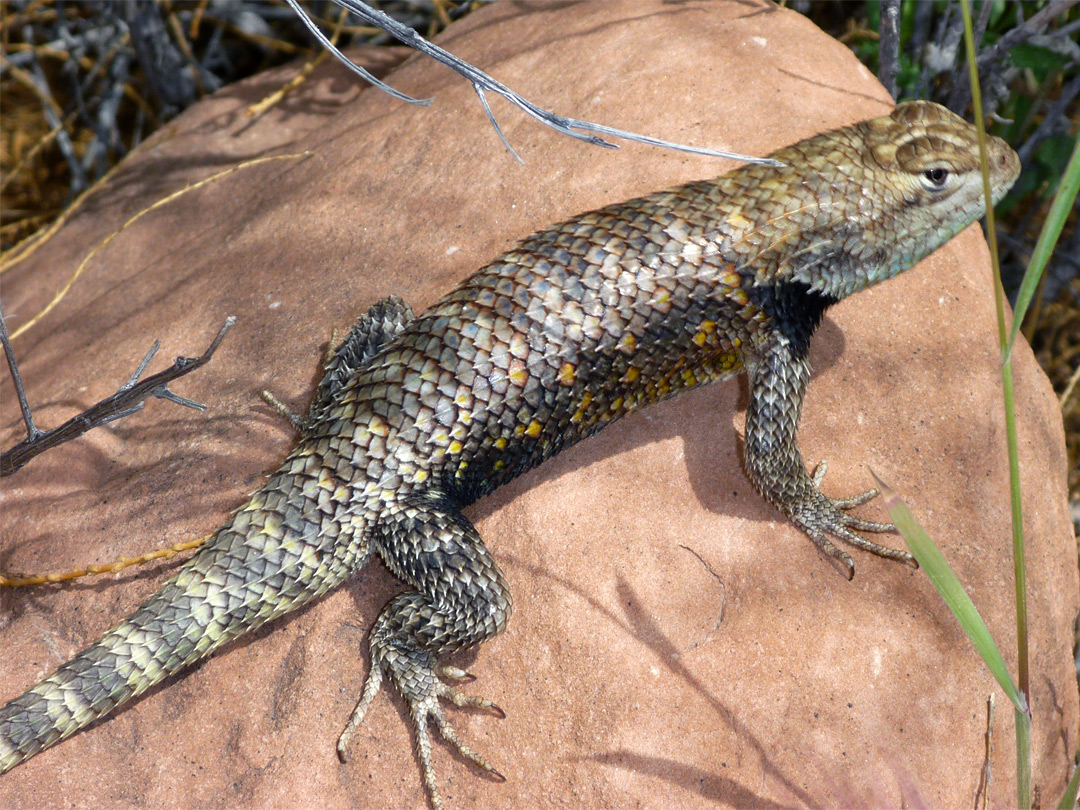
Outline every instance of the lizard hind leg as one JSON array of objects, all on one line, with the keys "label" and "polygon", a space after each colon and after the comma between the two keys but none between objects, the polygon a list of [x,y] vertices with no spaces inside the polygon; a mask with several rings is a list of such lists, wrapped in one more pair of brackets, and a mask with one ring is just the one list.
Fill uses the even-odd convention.
[{"label": "lizard hind leg", "polygon": [[319,419],[332,407],[345,384],[357,371],[366,367],[377,354],[416,317],[407,303],[401,298],[391,295],[376,302],[356,322],[344,340],[331,351],[324,365],[324,376],[318,386],[305,421],[310,425]]},{"label": "lizard hind leg", "polygon": [[486,708],[501,717],[505,713],[489,699],[462,694],[439,678],[466,678],[464,671],[438,662],[442,656],[477,645],[504,630],[513,607],[508,586],[475,529],[460,513],[446,505],[444,500],[427,494],[395,510],[385,520],[381,537],[374,545],[393,574],[416,589],[394,598],[380,614],[370,637],[371,669],[362,696],[337,746],[342,759],[350,737],[363,719],[384,678],[389,677],[408,704],[416,735],[417,755],[433,807],[443,806],[431,761],[430,724],[434,724],[442,737],[464,757],[493,777],[502,780],[502,775],[460,738],[443,711],[440,700],[447,700],[459,707]]}]

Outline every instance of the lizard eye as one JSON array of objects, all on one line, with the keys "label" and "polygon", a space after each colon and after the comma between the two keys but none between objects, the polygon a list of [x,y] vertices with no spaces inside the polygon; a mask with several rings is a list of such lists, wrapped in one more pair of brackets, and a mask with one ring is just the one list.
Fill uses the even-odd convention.
[{"label": "lizard eye", "polygon": [[928,188],[935,189],[940,189],[944,187],[949,177],[949,173],[947,169],[938,167],[924,171],[922,175],[925,178]]}]

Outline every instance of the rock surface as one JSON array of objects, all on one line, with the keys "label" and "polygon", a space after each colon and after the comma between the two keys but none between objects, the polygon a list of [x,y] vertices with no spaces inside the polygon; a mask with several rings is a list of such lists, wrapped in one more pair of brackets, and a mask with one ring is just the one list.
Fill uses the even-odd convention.
[{"label": "rock surface", "polygon": [[[986,696],[997,693],[992,805],[1014,803],[1012,711],[923,574],[859,554],[850,584],[751,489],[740,464],[745,381],[704,388],[630,418],[546,464],[468,511],[510,579],[517,609],[508,633],[458,660],[479,678],[467,688],[498,701],[508,718],[450,710],[459,731],[509,778],[505,785],[483,778],[440,745],[434,757],[445,800],[455,807],[973,806],[983,765]],[[264,387],[303,407],[332,326],[343,329],[375,299],[397,292],[419,309],[523,236],[581,210],[727,170],[734,164],[630,144],[617,151],[593,148],[552,133],[496,99],[491,105],[526,164],[520,167],[501,147],[466,82],[414,56],[388,78],[400,90],[436,101],[429,109],[406,106],[358,85],[340,66],[326,65],[289,100],[253,123],[243,111],[290,75],[285,69],[221,90],[157,134],[44,247],[3,275],[4,308],[13,329],[39,311],[99,241],[165,194],[252,157],[309,150],[312,156],[235,171],[144,216],[95,257],[61,304],[15,344],[39,424],[52,426],[115,390],[156,337],[167,356],[199,354],[227,313],[239,321],[214,361],[173,388],[210,406],[204,415],[154,400],[142,413],[46,454],[3,483],[1,567],[9,571],[62,570],[208,534],[284,456],[296,437],[257,397]],[[333,746],[363,686],[367,628],[398,585],[374,565],[336,593],[232,646],[105,721],[0,778],[0,807],[425,806],[403,704],[383,692],[341,766]],[[987,249],[974,227],[911,272],[833,308],[817,336],[801,441],[806,457],[832,461],[826,492],[848,494],[871,486],[867,463],[902,493],[954,566],[1010,661],[1015,661],[1007,475]],[[890,100],[849,51],[796,14],[755,3],[496,4],[453,26],[439,42],[550,110],[673,140],[761,154],[814,133],[886,112]],[[1076,744],[1077,694],[1069,647],[1079,591],[1066,505],[1062,425],[1049,386],[1023,345],[1015,363],[1029,556],[1035,779],[1047,804],[1058,800]],[[13,698],[132,610],[176,565],[1,596],[0,698]],[[8,379],[2,381],[2,446],[22,437]]]}]

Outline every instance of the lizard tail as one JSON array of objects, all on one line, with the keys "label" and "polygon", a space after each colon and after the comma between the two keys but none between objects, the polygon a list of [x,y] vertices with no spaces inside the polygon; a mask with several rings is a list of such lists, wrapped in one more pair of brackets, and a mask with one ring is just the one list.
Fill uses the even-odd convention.
[{"label": "lizard tail", "polygon": [[[295,609],[339,584],[370,557],[362,519],[356,514],[344,515],[348,498],[329,461],[301,444],[264,486],[163,588],[117,627],[24,694],[0,709],[0,774],[84,728],[238,636]],[[302,430],[306,433],[327,414],[347,381],[414,318],[411,310],[403,300],[392,296],[373,305],[334,352]]]},{"label": "lizard tail", "polygon": [[[162,591],[147,602],[126,620],[38,684],[0,709],[0,773],[5,772],[107,714],[205,653],[209,637],[191,638],[175,617],[166,617],[167,598]],[[169,646],[165,640],[171,637],[180,643]],[[171,590],[176,583],[171,581],[165,590]],[[194,630],[195,624],[189,621],[188,627]]]},{"label": "lizard tail", "polygon": [[284,505],[299,498],[289,490],[300,485],[295,474],[279,472],[162,589],[121,623],[44,680],[0,709],[0,774],[99,719],[238,636],[295,609],[340,583],[366,559],[367,552],[358,530],[356,543],[342,536],[346,531],[304,520],[305,511]]}]

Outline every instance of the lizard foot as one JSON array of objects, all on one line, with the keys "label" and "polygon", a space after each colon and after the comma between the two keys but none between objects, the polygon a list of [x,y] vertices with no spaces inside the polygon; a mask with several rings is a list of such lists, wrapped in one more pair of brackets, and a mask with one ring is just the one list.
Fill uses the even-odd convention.
[{"label": "lizard foot", "polygon": [[[506,781],[504,776],[484,758],[463,742],[447,719],[439,702],[440,698],[448,700],[457,706],[490,709],[497,717],[504,718],[506,713],[496,704],[486,698],[462,694],[440,680],[439,676],[461,680],[473,678],[466,671],[447,665],[435,665],[430,656],[422,655],[423,660],[408,660],[414,657],[390,654],[383,659],[392,679],[408,703],[417,737],[417,752],[432,807],[441,810],[443,806],[431,761],[431,740],[428,728],[429,721],[433,721],[443,739],[455,748],[459,754],[499,781]],[[350,739],[364,718],[371,702],[380,689],[384,675],[383,666],[377,658],[378,654],[373,650],[373,663],[362,696],[337,744],[338,758],[344,763],[346,748]]]},{"label": "lizard foot", "polygon": [[878,489],[872,489],[852,497],[834,499],[820,493],[820,486],[824,479],[827,469],[827,461],[822,461],[813,472],[813,482],[820,496],[820,500],[813,504],[807,515],[796,516],[796,521],[824,553],[839,563],[850,581],[854,575],[854,565],[849,555],[840,549],[828,539],[827,535],[832,535],[855,547],[885,558],[895,560],[917,568],[918,564],[912,555],[907,552],[887,547],[866,539],[856,532],[895,532],[894,524],[869,521],[846,513],[851,509],[869,502],[879,494]]}]

